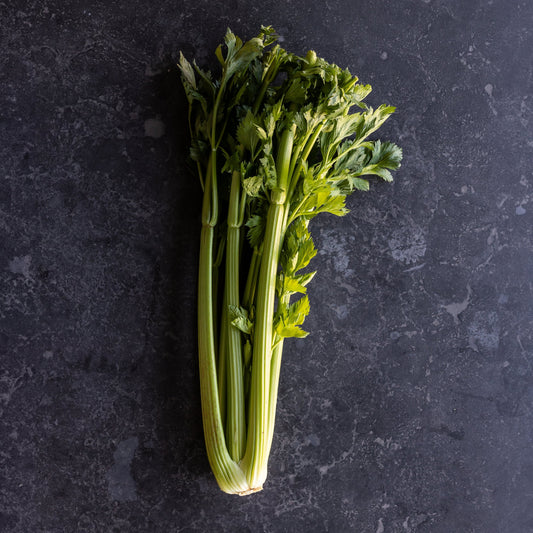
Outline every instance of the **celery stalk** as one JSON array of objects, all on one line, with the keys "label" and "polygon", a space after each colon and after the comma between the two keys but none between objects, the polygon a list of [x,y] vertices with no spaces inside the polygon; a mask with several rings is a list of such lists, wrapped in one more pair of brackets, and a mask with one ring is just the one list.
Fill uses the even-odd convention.
[{"label": "celery stalk", "polygon": [[203,425],[208,461],[222,491],[243,496],[261,490],[267,477],[268,461],[273,439],[284,339],[308,335],[300,328],[310,310],[305,288],[315,273],[302,272],[316,253],[308,227],[310,219],[322,212],[345,215],[345,198],[355,190],[368,190],[367,176],[377,176],[389,182],[393,178],[389,171],[400,167],[401,151],[394,143],[367,140],[395,110],[386,104],[374,110],[361,102],[371,91],[347,71],[318,57],[311,51],[303,58],[287,52],[277,45],[265,51],[277,39],[271,27],[263,27],[259,36],[244,43],[229,30],[225,37],[225,54],[220,46],[215,53],[223,69],[218,80],[181,56],[179,65],[189,106],[188,121],[191,137],[191,152],[203,190],[202,221],[198,284],[198,348]]}]

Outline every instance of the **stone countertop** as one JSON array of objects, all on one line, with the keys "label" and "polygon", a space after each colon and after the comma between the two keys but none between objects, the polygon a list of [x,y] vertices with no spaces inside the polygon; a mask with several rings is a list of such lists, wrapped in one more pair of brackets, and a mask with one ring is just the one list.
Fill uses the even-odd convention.
[{"label": "stone countertop", "polygon": [[[13,533],[144,532],[522,533],[533,532],[533,347],[532,328],[533,102],[532,97],[533,3],[519,0],[294,1],[160,2],[30,1],[0,3],[0,531]],[[286,343],[276,432],[265,491],[243,499],[220,493],[206,463],[201,425],[196,354],[195,298],[201,190],[187,166],[185,105],[175,76],[168,68],[180,50],[205,65],[229,25],[242,38],[253,37],[261,24],[273,24],[288,49],[301,54],[309,48],[352,71],[374,87],[369,103],[389,102],[399,109],[379,135],[397,142],[404,148],[404,163],[392,185],[374,182],[371,192],[351,196],[348,217],[319,216],[311,227],[319,253],[314,262],[318,273],[309,290],[312,309],[306,325],[311,337]]]}]

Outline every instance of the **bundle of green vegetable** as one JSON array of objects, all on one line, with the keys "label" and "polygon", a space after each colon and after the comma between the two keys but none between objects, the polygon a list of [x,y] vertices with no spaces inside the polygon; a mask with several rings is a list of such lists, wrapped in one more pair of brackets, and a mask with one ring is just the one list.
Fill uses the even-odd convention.
[{"label": "bundle of green vegetable", "polygon": [[301,326],[310,308],[305,288],[315,273],[304,270],[316,253],[308,228],[310,219],[322,212],[345,215],[345,197],[357,189],[367,191],[370,183],[361,176],[376,175],[391,182],[390,170],[400,167],[401,150],[392,143],[368,139],[395,109],[385,104],[373,110],[362,102],[372,89],[346,71],[317,57],[313,50],[301,58],[274,44],[276,37],[271,27],[263,27],[259,36],[244,43],[228,29],[224,49],[220,45],[215,52],[222,68],[218,80],[181,56],[179,65],[189,105],[189,125],[192,139],[191,150],[203,189],[202,223],[199,268],[198,309],[199,360],[203,422],[208,459],[222,491],[242,495],[261,490],[267,475],[267,464],[273,436],[281,358],[285,338],[307,336]]}]

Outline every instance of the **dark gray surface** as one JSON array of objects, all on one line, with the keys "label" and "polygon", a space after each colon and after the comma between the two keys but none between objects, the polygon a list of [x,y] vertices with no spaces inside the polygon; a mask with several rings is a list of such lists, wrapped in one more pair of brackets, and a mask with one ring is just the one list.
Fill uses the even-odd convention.
[{"label": "dark gray surface", "polygon": [[[532,93],[533,3],[513,0],[475,1],[454,0],[285,2],[230,0],[226,2],[60,2],[0,2],[0,532],[339,532],[524,533],[533,531],[532,213],[533,109]],[[183,97],[162,66],[181,49],[204,65],[229,24],[242,37],[253,37],[261,23],[275,25],[290,50],[303,53],[309,48],[351,70],[375,88],[368,101],[375,105],[386,101],[399,107],[381,135],[402,144],[406,158],[393,186],[377,182],[369,193],[350,198],[351,214],[344,218],[319,217],[312,226],[319,254],[314,263],[319,272],[310,289],[309,338],[286,344],[277,428],[265,491],[243,499],[219,493],[207,466],[201,432],[195,333],[195,293],[200,187],[187,169]]]}]

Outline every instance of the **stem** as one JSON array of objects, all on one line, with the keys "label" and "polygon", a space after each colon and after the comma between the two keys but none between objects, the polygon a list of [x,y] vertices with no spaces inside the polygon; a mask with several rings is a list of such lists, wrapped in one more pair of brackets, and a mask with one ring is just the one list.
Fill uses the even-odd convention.
[{"label": "stem", "polygon": [[201,186],[202,191],[204,191],[205,187],[204,182],[202,170],[201,166],[199,162],[197,162],[197,168],[199,179]]},{"label": "stem", "polygon": [[274,312],[276,278],[285,210],[283,204],[272,204],[267,215],[267,226],[263,256],[266,260],[261,262],[257,295],[256,314],[254,330],[250,406],[247,446],[243,463],[250,487],[261,487],[266,477],[266,470],[268,459],[268,448],[267,443],[270,382],[270,369],[272,350],[273,316]]},{"label": "stem", "polygon": [[249,339],[247,339],[244,345],[244,383],[245,405],[245,417],[248,417],[249,401],[248,403],[249,398],[251,377],[251,369],[252,347]]},{"label": "stem", "polygon": [[278,179],[277,188],[272,191],[272,202],[268,210],[264,242],[263,257],[260,268],[253,342],[252,374],[249,421],[247,445],[243,465],[251,488],[260,488],[266,480],[269,446],[269,425],[273,328],[276,280],[279,259],[282,243],[282,236],[284,232],[286,189],[296,125],[292,125],[283,133],[280,143],[276,165]]},{"label": "stem", "polygon": [[[218,112],[218,108],[225,88],[226,81],[224,77],[218,91],[211,116],[211,130],[210,134],[211,154],[210,162],[211,164],[211,185],[210,189],[211,195],[211,206],[210,221],[212,225],[216,224],[218,217],[218,198],[217,175],[217,150],[216,129]],[[205,178],[209,181],[209,176]]]},{"label": "stem", "polygon": [[295,174],[295,168],[297,163],[300,163],[298,167],[298,174],[301,170],[302,164],[302,160],[300,157],[301,152],[307,145],[309,139],[313,133],[314,129],[310,131],[312,132],[308,132],[305,137],[298,145],[294,151],[294,155],[292,159],[289,171],[289,179],[292,184]]},{"label": "stem", "polygon": [[[242,341],[240,331],[232,325],[228,318],[226,326],[226,333],[228,341],[227,366],[227,402],[226,425],[226,436],[230,455],[235,461],[239,461],[244,453],[246,433],[245,424],[243,366]],[[230,305],[239,307],[239,275],[241,228],[239,223],[240,213],[239,201],[240,197],[240,175],[239,171],[234,171],[232,178],[228,217],[225,288],[226,312]]]},{"label": "stem", "polygon": [[198,292],[198,332],[200,383],[204,435],[208,459],[221,490],[230,493],[247,493],[250,489],[243,471],[231,458],[227,450],[221,417],[217,381],[214,335],[214,322],[212,284],[214,226],[207,224],[203,224],[201,234]]},{"label": "stem", "polygon": [[296,130],[296,124],[294,124],[284,132],[281,139],[276,163],[277,179],[277,188],[272,191],[272,196],[276,197],[279,192],[279,198],[274,198],[272,202],[281,204],[285,202],[287,191],[290,185],[290,178],[289,171],[291,164],[291,160],[294,138]]},{"label": "stem", "polygon": [[279,47],[277,44],[270,52],[272,58],[272,62],[269,66],[267,71],[265,75],[252,111],[254,115],[258,113],[257,112],[263,99],[267,89],[270,84],[275,78],[280,67],[279,55]]},{"label": "stem", "polygon": [[252,112],[254,115],[258,113],[257,112],[263,99],[265,93],[271,81],[267,73],[262,83],[258,96],[254,105],[252,109]]},{"label": "stem", "polygon": [[[274,432],[276,411],[280,373],[284,339],[282,337],[272,351],[271,371],[269,397],[268,414],[268,430],[266,439],[267,441],[267,454],[270,453]],[[281,299],[281,303],[287,305],[289,304],[290,296],[284,294]]]},{"label": "stem", "polygon": [[212,174],[211,167],[212,169],[213,158],[212,153],[208,160],[206,171],[206,179],[202,204],[201,220],[203,225],[210,225],[214,226],[216,223],[211,225],[211,215],[212,197],[211,193],[212,183]]},{"label": "stem", "polygon": [[243,295],[242,304],[244,308],[251,312],[251,306],[255,296],[255,292],[258,280],[262,252],[259,248],[254,248],[251,259],[245,289]]},{"label": "stem", "polygon": [[334,165],[343,157],[352,151],[362,146],[365,146],[366,141],[362,140],[367,137],[365,136],[364,138],[359,140],[356,142],[354,141],[352,145],[350,145],[347,149],[340,153],[325,165],[323,166],[323,170],[327,171]]},{"label": "stem", "polygon": [[286,225],[289,226],[298,216],[298,212],[301,207],[309,197],[311,193],[307,193],[298,204],[296,208],[292,210],[292,212],[288,218]]},{"label": "stem", "polygon": [[[316,128],[311,136],[307,138],[306,146],[298,165],[293,171],[290,176],[290,187],[288,195],[288,202],[290,203],[291,198],[298,183],[300,173],[303,167],[303,163],[307,160],[314,145],[326,122],[321,122]],[[311,194],[307,193],[292,212],[289,217],[289,211],[287,209],[285,222],[287,228],[297,217],[298,211]],[[294,164],[290,166],[294,169]]]},{"label": "stem", "polygon": [[218,206],[216,156],[215,140],[216,114],[223,87],[220,88],[215,105],[211,139],[212,149],[207,168],[202,210],[202,219],[198,287],[198,344],[202,416],[207,455],[211,468],[222,491],[229,493],[247,494],[250,490],[244,473],[228,452],[223,426],[216,365],[214,312],[215,306],[214,282],[215,266],[213,259],[214,233],[218,215]]},{"label": "stem", "polygon": [[297,185],[299,177],[303,167],[304,162],[306,162],[315,143],[319,135],[323,128],[325,123],[321,122],[315,129],[310,137],[308,137],[303,153],[295,170],[293,164],[292,167],[290,177],[290,186],[288,194],[289,202]]},{"label": "stem", "polygon": [[226,416],[227,386],[227,352],[228,348],[227,329],[228,316],[226,300],[226,294],[224,294],[223,301],[223,305],[221,315],[221,319],[219,347],[217,362],[217,379],[218,393],[220,408],[221,420],[223,425],[225,424]]},{"label": "stem", "polygon": [[[220,273],[220,269],[224,255],[226,240],[226,236],[224,235],[219,238],[218,247],[216,253],[216,257],[213,263],[212,268],[212,304],[215,311],[215,316],[219,316],[217,314],[220,308],[218,304],[220,293],[219,289]],[[219,338],[219,329],[222,324],[215,320],[214,325],[214,337],[215,339]]]}]

